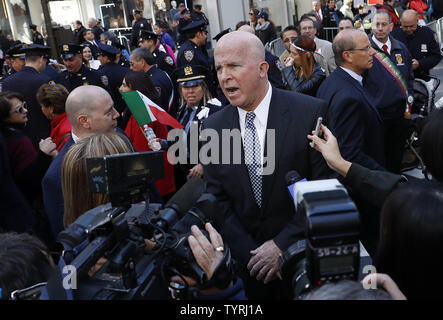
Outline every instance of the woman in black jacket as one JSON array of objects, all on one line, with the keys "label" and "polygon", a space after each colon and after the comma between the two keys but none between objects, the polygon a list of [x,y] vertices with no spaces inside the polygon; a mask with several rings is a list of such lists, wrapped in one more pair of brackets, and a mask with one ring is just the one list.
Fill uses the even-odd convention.
[{"label": "woman in black jacket", "polygon": [[315,97],[318,89],[320,85],[326,77],[324,70],[316,63],[313,54],[316,48],[315,43],[312,39],[306,36],[299,36],[291,43],[290,54],[290,58],[287,63],[285,68],[283,70],[283,75],[287,83],[287,86],[289,90],[298,92],[313,96]]},{"label": "woman in black jacket", "polygon": [[277,38],[275,27],[272,22],[268,20],[268,13],[264,11],[261,11],[257,16],[257,23],[255,27],[257,37],[262,41],[263,45],[267,45],[265,44],[269,42]]}]

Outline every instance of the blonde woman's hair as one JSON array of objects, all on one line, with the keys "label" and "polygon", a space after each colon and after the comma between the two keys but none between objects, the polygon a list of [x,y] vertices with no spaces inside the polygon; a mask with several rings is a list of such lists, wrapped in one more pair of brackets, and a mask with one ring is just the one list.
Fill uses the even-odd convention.
[{"label": "blonde woman's hair", "polygon": [[62,188],[64,200],[64,213],[63,222],[65,227],[69,226],[80,216],[85,212],[110,201],[108,195],[88,193],[86,159],[93,157],[100,157],[108,155],[131,152],[130,147],[126,144],[124,139],[118,135],[113,133],[106,134],[97,134],[89,136],[79,141],[70,148],[64,157],[62,165]]},{"label": "blonde woman's hair", "polygon": [[[204,81],[199,84],[202,88],[204,93],[203,94],[203,106],[206,106],[207,102],[208,101],[212,99],[212,96],[205,82]],[[185,107],[187,103],[184,99],[180,89],[179,91],[180,95],[180,103],[179,112]]]}]

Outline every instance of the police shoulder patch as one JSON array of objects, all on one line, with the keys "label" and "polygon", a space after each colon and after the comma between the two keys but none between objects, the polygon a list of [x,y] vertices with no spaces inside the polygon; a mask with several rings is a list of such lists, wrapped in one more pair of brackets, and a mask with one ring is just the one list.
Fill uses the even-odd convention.
[{"label": "police shoulder patch", "polygon": [[281,59],[276,59],[275,64],[277,68],[281,71],[283,70],[283,66],[280,60]]},{"label": "police shoulder patch", "polygon": [[185,50],[184,52],[184,56],[187,61],[190,62],[191,62],[194,57],[194,51],[192,50]]},{"label": "police shoulder patch", "polygon": [[162,93],[161,87],[155,87],[155,88],[157,91],[159,96],[161,96],[161,91]]},{"label": "police shoulder patch", "polygon": [[165,61],[168,65],[172,66],[174,65],[174,61],[173,61],[172,57],[171,57],[168,55],[166,55],[164,61],[165,59]]},{"label": "police shoulder patch", "polygon": [[51,80],[47,83],[50,85],[55,85],[56,84],[55,81]]},{"label": "police shoulder patch", "polygon": [[102,82],[105,86],[108,86],[109,82],[108,77],[104,75],[102,76],[100,76],[100,78]]}]

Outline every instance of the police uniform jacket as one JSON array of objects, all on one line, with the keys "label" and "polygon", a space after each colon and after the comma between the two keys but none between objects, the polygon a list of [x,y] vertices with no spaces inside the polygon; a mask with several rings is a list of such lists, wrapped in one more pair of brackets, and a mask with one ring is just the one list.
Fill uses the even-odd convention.
[{"label": "police uniform jacket", "polygon": [[425,26],[418,26],[417,29],[413,35],[408,36],[399,28],[393,30],[391,34],[394,38],[404,43],[414,59],[418,60],[419,66],[414,72],[415,77],[421,78],[421,77],[429,75],[429,70],[436,66],[441,61],[441,55],[439,46],[435,39],[434,32],[429,28]]},{"label": "police uniform jacket", "polygon": [[205,67],[208,71],[205,81],[210,91],[214,96],[215,90],[213,82],[213,68],[208,54],[205,49],[197,45],[190,40],[186,40],[180,48],[177,58],[177,67],[180,68],[189,65],[193,66],[198,65]]},{"label": "police uniform jacket", "polygon": [[101,72],[82,65],[79,71],[75,73],[71,73],[66,70],[60,73],[56,79],[56,83],[60,84],[66,87],[66,88],[70,93],[76,88],[85,85],[93,85],[101,87],[108,91],[109,91],[108,78]]},{"label": "police uniform jacket", "polygon": [[277,88],[284,89],[285,89],[285,83],[284,85],[282,74],[283,66],[278,57],[269,52],[270,51],[265,50],[265,61],[269,64],[268,75],[268,80],[270,81],[271,85]]},{"label": "police uniform jacket", "polygon": [[199,12],[193,11],[191,14],[191,20],[194,21],[204,20],[206,24],[210,25],[209,24],[209,21],[206,16],[203,12]]},{"label": "police uniform jacket", "polygon": [[192,125],[197,125],[198,130],[199,134],[204,120],[213,114],[222,109],[221,103],[216,99],[212,99],[203,106],[203,99],[199,104],[199,105],[194,107],[190,107],[186,105],[179,111],[177,115],[177,119],[183,126],[186,134],[187,140],[187,145],[189,149],[190,143],[189,139],[190,135],[189,133]]},{"label": "police uniform jacket", "polygon": [[120,86],[122,85],[123,79],[126,74],[130,69],[121,66],[115,63],[110,62],[100,67],[99,69],[103,74],[107,76],[108,80],[108,84],[111,95],[114,101],[116,110],[121,114],[125,108],[125,104],[123,99],[119,91]]},{"label": "police uniform jacket", "polygon": [[12,75],[18,72],[13,68],[12,67],[8,69],[8,70],[2,78],[2,82],[7,78]]},{"label": "police uniform jacket", "polygon": [[35,44],[44,45],[44,40],[42,35],[38,31],[34,33],[33,32],[32,39],[33,43]]},{"label": "police uniform jacket", "polygon": [[27,105],[29,121],[23,131],[30,138],[37,150],[39,141],[48,137],[51,130],[49,121],[42,112],[41,108],[36,99],[36,94],[41,85],[53,81],[47,76],[38,72],[35,68],[25,66],[19,71],[4,80],[2,89],[5,91],[17,92],[23,95],[25,102],[26,100]]},{"label": "police uniform jacket", "polygon": [[151,25],[147,20],[146,18],[142,18],[134,22],[134,24],[132,28],[131,41],[132,46],[137,47],[138,47],[138,41],[141,36],[141,30],[152,31],[152,29]]},{"label": "police uniform jacket", "polygon": [[[397,40],[391,36],[389,36],[391,43],[390,58],[397,68],[401,73],[404,79],[407,83],[409,90],[412,90],[413,86],[414,76],[412,65],[412,58],[411,54],[405,44]],[[378,47],[372,39],[372,35],[369,35],[369,37],[371,44],[374,49],[384,53],[383,49]]]},{"label": "police uniform jacket", "polygon": [[174,101],[175,97],[174,87],[172,82],[167,73],[161,70],[154,65],[147,71],[147,73],[151,80],[159,95],[159,106],[163,108],[164,110],[169,112],[172,105]]},{"label": "police uniform jacket", "polygon": [[155,63],[157,64],[158,68],[164,71],[171,77],[176,67],[173,58],[168,54],[156,48],[153,52],[152,54],[154,58]]}]

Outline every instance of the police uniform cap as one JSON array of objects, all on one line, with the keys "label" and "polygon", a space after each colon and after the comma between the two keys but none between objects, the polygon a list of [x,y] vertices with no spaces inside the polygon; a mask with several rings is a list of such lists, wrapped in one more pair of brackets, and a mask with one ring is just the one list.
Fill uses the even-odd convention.
[{"label": "police uniform cap", "polygon": [[141,31],[141,35],[139,41],[140,42],[141,42],[145,40],[152,40],[156,41],[158,39],[158,35],[151,31],[143,30]]},{"label": "police uniform cap", "polygon": [[25,52],[23,51],[23,47],[26,45],[21,43],[14,46],[7,51],[7,55],[14,59],[16,58],[25,59]]},{"label": "police uniform cap", "polygon": [[29,27],[30,29],[35,30],[37,29],[37,26],[35,24],[31,24]]},{"label": "police uniform cap", "polygon": [[82,52],[82,46],[76,44],[70,43],[66,44],[63,44],[59,46],[60,51],[62,59],[66,60],[71,58],[78,54],[81,54]]},{"label": "police uniform cap", "polygon": [[48,46],[36,44],[32,44],[23,48],[24,53],[25,51],[26,57],[33,56],[49,56],[50,54],[50,49],[52,49]]},{"label": "police uniform cap", "polygon": [[141,14],[142,12],[142,10],[138,9],[134,9],[133,12],[134,16],[136,14]]},{"label": "police uniform cap", "polygon": [[198,9],[199,10],[203,9],[202,8],[202,5],[198,4],[197,4],[193,6],[195,7],[194,8]]},{"label": "police uniform cap", "polygon": [[224,30],[217,34],[213,39],[214,40],[219,41],[220,38],[225,35],[232,31],[231,28],[228,28]]},{"label": "police uniform cap", "polygon": [[199,21],[194,21],[190,23],[182,29],[182,32],[202,31],[204,31],[206,30],[206,24],[204,20],[197,20]]},{"label": "police uniform cap", "polygon": [[181,13],[182,15],[187,14],[191,14],[191,12],[188,8],[184,8],[186,9],[183,9]]},{"label": "police uniform cap", "polygon": [[108,54],[115,55],[119,54],[120,52],[118,49],[113,46],[105,44],[99,43],[98,46],[100,50],[100,54],[104,54],[104,55]]},{"label": "police uniform cap", "polygon": [[203,82],[206,77],[206,68],[202,66],[198,65],[188,65],[183,67],[177,68],[174,73],[174,77],[178,80],[176,80],[179,85],[185,87],[192,87],[197,85]]}]

